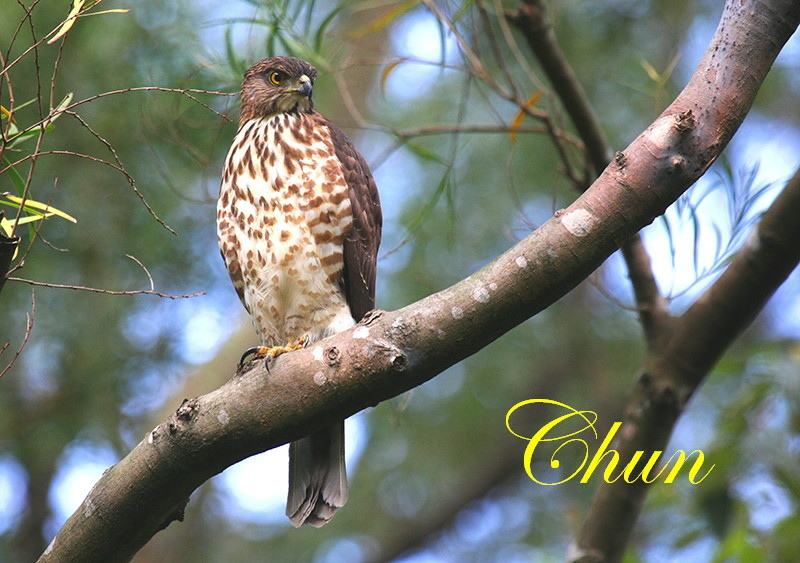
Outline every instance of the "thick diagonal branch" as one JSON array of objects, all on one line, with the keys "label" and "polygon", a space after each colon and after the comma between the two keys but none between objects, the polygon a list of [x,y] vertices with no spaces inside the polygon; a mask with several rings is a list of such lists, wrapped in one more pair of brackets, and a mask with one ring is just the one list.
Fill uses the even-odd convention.
[{"label": "thick diagonal branch", "polygon": [[722,23],[690,83],[670,107],[618,157],[580,198],[493,262],[460,283],[397,311],[372,314],[355,328],[278,359],[269,373],[260,367],[235,378],[216,391],[184,403],[175,415],[157,427],[119,463],[109,469],[66,523],[43,555],[41,561],[127,561],[152,535],[178,517],[191,492],[210,477],[243,458],[304,436],[326,425],[417,386],[475,352],[557,300],[586,277],[625,241],[660,214],[706,171],[740,125],[775,57],[800,21],[800,4],[790,0],[733,0],[727,6]]},{"label": "thick diagonal branch", "polygon": [[[625,422],[618,435],[622,437],[614,447],[620,454],[619,467],[625,466],[637,451],[664,451],[673,429],[688,400],[733,341],[751,322],[800,261],[800,223],[795,219],[800,205],[800,169],[753,230],[748,240],[719,279],[676,321],[671,338],[662,350],[649,354],[640,373],[634,394],[628,405]],[[620,480],[613,483],[601,483],[571,556],[572,561],[620,561],[649,488],[648,484],[638,481],[630,484]]]}]

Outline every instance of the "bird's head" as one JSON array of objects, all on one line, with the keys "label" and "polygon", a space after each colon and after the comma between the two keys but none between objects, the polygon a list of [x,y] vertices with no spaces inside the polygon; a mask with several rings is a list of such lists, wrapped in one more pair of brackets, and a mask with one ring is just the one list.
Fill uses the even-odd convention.
[{"label": "bird's head", "polygon": [[240,125],[254,118],[265,117],[282,113],[303,112],[307,113],[313,111],[312,91],[317,72],[315,68],[305,61],[292,57],[272,57],[257,62],[245,73],[242,87]]}]

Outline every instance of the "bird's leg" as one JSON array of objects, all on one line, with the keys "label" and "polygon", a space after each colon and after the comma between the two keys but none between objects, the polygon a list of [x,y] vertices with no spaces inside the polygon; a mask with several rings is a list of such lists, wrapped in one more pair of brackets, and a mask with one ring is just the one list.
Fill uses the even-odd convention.
[{"label": "bird's leg", "polygon": [[239,370],[241,370],[249,356],[253,356],[253,360],[265,358],[267,369],[269,366],[269,362],[278,356],[285,353],[295,351],[304,348],[308,342],[308,336],[306,335],[296,340],[292,340],[284,346],[276,346],[272,347],[260,346],[252,347],[245,351],[240,360],[239,365]]}]

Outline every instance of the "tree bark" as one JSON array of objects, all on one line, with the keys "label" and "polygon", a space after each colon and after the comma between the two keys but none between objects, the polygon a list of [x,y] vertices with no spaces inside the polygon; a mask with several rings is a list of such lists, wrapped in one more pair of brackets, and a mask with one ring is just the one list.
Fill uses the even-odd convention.
[{"label": "tree bark", "polygon": [[[664,339],[664,346],[650,350],[639,373],[633,394],[626,408],[626,417],[611,448],[619,452],[618,468],[626,467],[637,451],[664,451],[677,421],[688,401],[716,363],[738,335],[749,325],[771,296],[800,262],[800,223],[795,219],[800,204],[800,169],[752,231],[748,240],[719,279],[681,316],[674,320]],[[601,482],[574,546],[570,548],[569,561],[585,563],[621,561],[630,536],[650,487],[641,480],[630,483],[620,479],[612,483]],[[645,455],[631,474],[638,475],[648,460]]]},{"label": "tree bark", "polygon": [[726,6],[719,29],[689,84],[671,106],[611,163],[587,192],[510,250],[478,272],[451,287],[397,311],[372,313],[355,328],[275,360],[269,372],[260,364],[209,394],[185,402],[172,417],[151,431],[125,458],[107,471],[47,548],[40,561],[127,561],[156,533],[175,519],[180,519],[191,492],[207,479],[243,458],[301,437],[342,418],[415,387],[478,350],[562,297],[595,269],[617,248],[661,213],[707,170],[740,125],[775,57],[800,21],[800,4],[789,0],[731,0]]}]

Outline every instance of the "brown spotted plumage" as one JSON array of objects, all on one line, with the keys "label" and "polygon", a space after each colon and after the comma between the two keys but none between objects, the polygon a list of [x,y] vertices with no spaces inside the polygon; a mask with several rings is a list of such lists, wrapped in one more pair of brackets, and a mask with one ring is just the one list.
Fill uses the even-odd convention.
[{"label": "brown spotted plumage", "polygon": [[[374,307],[377,248],[380,242],[381,214],[377,188],[365,161],[341,130],[315,111],[311,96],[316,70],[303,60],[289,57],[275,57],[259,61],[246,72],[242,88],[240,126],[226,159],[217,211],[217,225],[220,250],[236,290],[250,314],[263,347],[270,356],[319,340],[351,327]],[[344,422],[290,444],[290,475],[287,515],[295,525],[324,525],[347,500],[347,481],[344,463]]]}]

